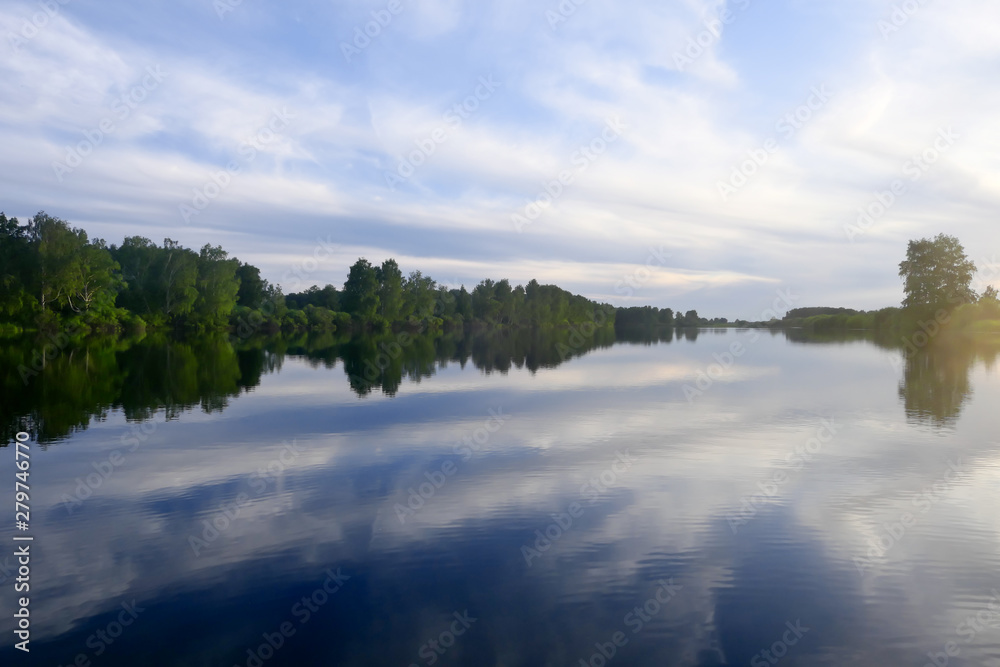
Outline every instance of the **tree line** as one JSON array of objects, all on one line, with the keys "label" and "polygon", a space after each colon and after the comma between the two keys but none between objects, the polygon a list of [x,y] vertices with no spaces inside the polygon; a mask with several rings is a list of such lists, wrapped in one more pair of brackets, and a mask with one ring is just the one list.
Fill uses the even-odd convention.
[{"label": "tree line", "polygon": [[921,331],[930,336],[944,329],[974,332],[1000,332],[1000,301],[996,287],[988,284],[980,295],[971,285],[978,268],[968,256],[962,243],[954,236],[940,234],[935,237],[912,240],[908,244],[906,257],[899,265],[899,276],[903,281],[904,298],[900,306],[867,311],[844,308],[801,308],[790,310],[780,322],[771,322],[772,326],[799,327],[815,331],[868,330],[886,334],[906,336]]},{"label": "tree line", "polygon": [[730,324],[728,318],[707,318],[700,316],[696,310],[690,310],[683,313],[679,310],[675,311],[669,308],[660,309],[657,307],[642,306],[638,307],[617,308],[615,326],[620,329],[627,328],[643,328],[674,327],[678,328],[724,326]]},{"label": "tree line", "polygon": [[0,212],[0,331],[67,329],[80,332],[170,328],[197,331],[231,329],[241,340],[260,332],[307,330],[383,331],[397,326],[431,331],[451,327],[564,326],[592,323],[614,327],[615,308],[534,280],[524,286],[512,286],[509,280],[483,280],[470,292],[464,287],[450,288],[417,271],[404,275],[396,261],[389,258],[377,266],[362,257],[351,267],[343,288],[314,286],[303,292],[284,295],[280,286],[263,279],[258,268],[229,255],[221,246],[206,245],[196,252],[168,238],[161,245],[141,236],[126,237],[120,245],[110,244],[41,211],[24,225]]},{"label": "tree line", "polygon": [[[61,330],[70,334],[144,329],[229,330],[241,341],[258,333],[311,330],[360,332],[404,328],[426,331],[458,328],[531,327],[586,325],[619,329],[676,327],[745,326],[756,323],[701,317],[696,310],[684,311],[649,306],[617,308],[532,280],[525,286],[485,278],[469,292],[465,286],[449,288],[416,270],[405,276],[395,260],[387,259],[378,266],[361,257],[351,268],[344,286],[312,287],[300,293],[283,294],[281,287],[263,279],[258,268],[229,255],[221,246],[205,245],[197,252],[167,238],[161,246],[142,236],[126,237],[120,245],[110,244],[41,211],[24,224],[0,212],[0,333]],[[971,330],[1000,331],[1000,302],[992,285],[979,295],[970,286],[977,269],[956,237],[941,234],[933,239],[912,240],[899,270],[906,294],[902,306],[866,312],[842,308],[801,308],[790,311],[783,320],[757,324],[815,330],[864,329],[908,333],[938,325]]]}]

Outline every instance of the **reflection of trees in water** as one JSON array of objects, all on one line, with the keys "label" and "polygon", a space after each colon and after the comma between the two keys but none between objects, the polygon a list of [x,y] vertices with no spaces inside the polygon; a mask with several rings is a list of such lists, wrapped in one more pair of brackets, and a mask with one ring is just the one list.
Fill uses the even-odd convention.
[{"label": "reflection of trees in water", "polygon": [[[66,348],[52,358],[25,384],[21,374],[31,367],[42,345],[33,340],[7,340],[0,350],[0,434],[6,444],[18,430],[26,430],[44,444],[87,427],[93,418],[104,419],[111,409],[120,409],[129,420],[148,420],[161,409],[167,419],[175,419],[185,411],[199,407],[206,412],[222,411],[231,398],[259,384],[263,375],[279,371],[286,355],[304,358],[313,366],[331,368],[341,363],[351,389],[362,397],[378,391],[394,397],[405,380],[419,383],[450,363],[471,364],[487,373],[552,368],[572,358],[618,343],[650,345],[676,340],[697,340],[698,329],[668,329],[599,330],[587,337],[574,330],[510,330],[439,335],[393,334],[348,338],[328,333],[252,339],[234,349],[225,336],[204,336],[181,340],[154,334],[141,339],[97,339]],[[943,340],[916,352],[890,340],[877,340],[861,331],[846,335],[816,334],[793,330],[782,332],[790,342],[800,344],[833,344],[865,339],[887,349],[897,349],[906,362],[899,390],[909,420],[943,427],[953,424],[971,393],[970,371],[977,362],[992,368],[1000,351],[1000,340],[982,337]]]},{"label": "reflection of trees in water", "polygon": [[892,349],[899,348],[898,344],[894,344],[889,340],[876,336],[874,332],[857,330],[845,331],[812,331],[800,328],[774,329],[772,333],[781,332],[789,342],[797,344],[846,344],[859,341],[866,341],[871,342],[881,347]]},{"label": "reflection of trees in water", "polygon": [[616,341],[621,343],[640,344],[650,346],[663,342],[669,343],[674,340],[675,332],[680,336],[680,330],[669,327],[618,327],[616,330]]},{"label": "reflection of trees in water", "polygon": [[790,342],[804,344],[842,344],[853,341],[868,341],[882,348],[898,351],[903,372],[898,391],[908,419],[912,422],[940,427],[953,426],[973,391],[970,374],[976,364],[983,363],[987,369],[994,369],[1000,350],[1000,339],[992,336],[952,335],[939,337],[923,348],[917,348],[897,336],[862,331],[842,333],[831,332],[819,333],[802,330],[786,330],[785,334]]},{"label": "reflection of trees in water", "polygon": [[149,420],[162,409],[167,419],[176,419],[182,412],[198,407],[208,413],[225,410],[230,398],[259,384],[263,375],[280,370],[285,355],[304,357],[311,365],[331,368],[341,362],[352,390],[362,397],[378,390],[393,397],[406,379],[417,383],[453,361],[464,367],[469,362],[486,372],[506,373],[513,367],[534,370],[554,366],[597,347],[610,347],[614,342],[614,332],[603,329],[588,337],[568,330],[535,331],[515,330],[478,334],[438,335],[394,334],[347,339],[330,333],[253,339],[234,349],[225,336],[203,336],[180,340],[154,334],[141,339],[96,339],[67,347],[49,359],[26,384],[21,377],[46,342],[27,339],[6,342],[0,350],[0,435],[7,444],[19,430],[28,431],[43,444],[87,428],[92,418],[105,419],[111,409],[121,409],[128,420]]},{"label": "reflection of trees in water", "polygon": [[575,356],[579,356],[596,347],[610,347],[614,342],[614,332],[602,330],[589,337],[566,330],[519,330],[494,331],[481,334],[452,334],[441,336],[392,335],[354,339],[329,348],[319,348],[304,340],[302,346],[289,350],[312,360],[331,356],[342,361],[352,389],[362,397],[377,388],[387,395],[395,395],[404,379],[417,382],[434,374],[449,363],[458,363],[463,369],[468,362],[486,373],[507,373],[512,368],[526,368],[533,373],[540,368],[554,367]]},{"label": "reflection of trees in water", "polygon": [[976,364],[981,362],[992,368],[1000,351],[1000,343],[986,338],[970,338],[952,340],[916,351],[908,350],[903,352],[905,360],[904,375],[899,387],[899,394],[904,403],[907,416],[911,421],[942,427],[951,426],[956,422],[964,405],[973,393],[970,377],[971,371]]},{"label": "reflection of trees in water", "polygon": [[43,444],[87,427],[92,418],[105,419],[110,409],[121,409],[128,420],[147,420],[162,408],[167,419],[177,418],[183,411],[199,407],[206,412],[220,411],[227,406],[229,397],[257,384],[268,363],[251,355],[237,354],[224,337],[201,337],[185,341],[172,340],[164,336],[151,336],[141,340],[104,338],[92,340],[78,346],[69,346],[47,361],[38,373],[24,381],[21,375],[42,346],[34,340],[8,341],[0,354],[0,430],[7,443],[19,429],[28,431]]}]

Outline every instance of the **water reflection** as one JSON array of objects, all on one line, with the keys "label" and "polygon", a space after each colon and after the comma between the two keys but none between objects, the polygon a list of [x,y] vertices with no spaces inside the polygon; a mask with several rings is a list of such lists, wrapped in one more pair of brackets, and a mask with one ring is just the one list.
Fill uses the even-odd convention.
[{"label": "water reflection", "polygon": [[0,353],[0,437],[8,443],[18,431],[26,431],[44,445],[86,428],[92,419],[102,420],[110,410],[121,409],[128,420],[145,420],[161,409],[168,420],[197,407],[207,414],[226,409],[229,399],[259,385],[263,376],[280,370],[286,356],[304,357],[315,367],[333,368],[340,363],[352,390],[361,398],[375,391],[394,397],[404,382],[429,378],[449,363],[471,364],[486,373],[553,368],[593,349],[610,347],[616,341],[612,330],[599,330],[590,336],[567,330],[530,331],[518,330],[478,334],[425,335],[406,333],[349,338],[326,333],[253,339],[233,347],[225,336],[204,336],[178,340],[161,334],[132,339],[101,338],[55,351],[50,341],[30,339],[7,341]]},{"label": "water reflection", "polygon": [[977,336],[956,335],[938,340],[917,349],[908,339],[895,336],[879,335],[864,331],[840,332],[809,332],[799,329],[786,332],[788,340],[792,343],[842,345],[865,341],[897,354],[891,361],[893,367],[903,369],[898,391],[909,422],[940,428],[953,427],[973,392],[971,374],[974,368],[980,365],[992,370],[1000,353],[1000,337],[991,335]]},{"label": "water reflection", "polygon": [[[341,366],[352,390],[361,398],[375,391],[394,397],[405,382],[429,378],[450,363],[471,364],[486,373],[554,368],[577,356],[618,343],[656,345],[679,341],[697,342],[699,335],[727,335],[726,329],[641,329],[600,330],[590,337],[563,330],[535,331],[520,330],[477,334],[420,335],[403,333],[372,337],[347,338],[328,333],[253,339],[234,348],[223,335],[178,339],[161,334],[135,339],[98,339],[81,346],[69,346],[46,360],[39,354],[47,342],[27,339],[8,341],[0,351],[0,437],[8,442],[18,430],[27,431],[41,443],[49,443],[86,428],[92,419],[102,420],[109,410],[121,409],[129,420],[145,420],[161,409],[168,420],[197,407],[207,414],[226,409],[229,399],[259,385],[263,376],[280,370],[286,356],[303,357],[316,368]],[[917,350],[867,332],[817,333],[794,330],[762,333],[786,337],[793,344],[843,345],[865,341],[896,352],[903,370],[898,392],[910,421],[944,428],[953,425],[972,392],[970,372],[979,363],[991,368],[1000,353],[1000,342],[994,337],[961,338]]]},{"label": "water reflection", "polygon": [[[99,662],[106,665],[254,665],[247,654],[287,620],[297,632],[266,665],[429,665],[427,648],[465,610],[478,620],[435,664],[580,665],[622,630],[628,642],[607,665],[757,665],[798,621],[809,631],[787,650],[781,664],[921,665],[951,639],[960,620],[986,607],[982,592],[996,586],[995,483],[1000,471],[992,438],[998,383],[982,366],[996,359],[990,348],[921,359],[927,369],[910,389],[902,350],[870,342],[731,331],[674,332],[667,330],[582,340],[569,333],[346,340],[331,336],[259,339],[234,349],[225,340],[173,341],[150,339],[74,351],[46,366],[44,381],[4,422],[29,421],[51,439],[69,433],[69,444],[39,452],[34,500],[38,524],[37,623],[33,659],[67,665],[82,651],[98,664],[87,640],[134,598],[145,611]],[[938,422],[904,413],[896,386],[919,397],[927,383],[948,394],[962,368],[969,391],[943,410],[963,428],[913,428]],[[151,418],[157,427],[82,503],[67,505],[65,498],[117,449],[125,421]],[[291,610],[323,583],[329,568],[340,568],[352,578],[304,624]],[[700,396],[690,402],[682,389],[739,340],[747,352]],[[855,564],[906,510],[920,520],[859,574]],[[577,501],[584,511],[529,564],[521,552]],[[949,460],[963,460],[967,471],[920,514],[910,500],[940,480]],[[800,469],[787,463],[830,417],[838,424],[838,435]],[[961,646],[965,664],[988,664],[1000,636],[986,631]],[[512,418],[466,453],[462,448],[496,408]],[[70,379],[79,395],[65,418],[48,393]],[[734,532],[726,517],[763,492],[750,522]],[[204,532],[242,493],[249,499],[214,537]],[[669,603],[645,609],[664,579],[684,587]],[[637,464],[613,479],[605,475],[623,449]],[[5,386],[3,399],[17,400],[20,385]],[[14,655],[9,646],[0,646],[0,661]],[[91,376],[100,363],[110,380]],[[207,542],[194,551],[192,534]]]},{"label": "water reflection", "polygon": [[902,353],[905,360],[904,376],[900,383],[899,394],[904,403],[907,416],[911,421],[928,424],[938,427],[950,427],[955,425],[964,406],[973,394],[971,378],[972,369],[980,363],[992,369],[1000,352],[1000,340],[982,337],[961,339],[949,344],[932,346],[917,350],[906,350]]},{"label": "water reflection", "polygon": [[8,341],[0,353],[0,434],[9,442],[17,431],[25,431],[43,445],[86,428],[94,418],[99,421],[105,418],[109,410],[120,409],[129,420],[148,420],[156,410],[163,410],[167,419],[174,419],[183,412],[198,407],[207,414],[224,410],[230,398],[260,383],[261,375],[276,369],[276,360],[264,358],[261,354],[236,352],[222,336],[177,340],[161,335],[135,339],[100,338],[79,346],[69,346],[45,357],[43,352],[56,350],[46,341],[25,340]]}]

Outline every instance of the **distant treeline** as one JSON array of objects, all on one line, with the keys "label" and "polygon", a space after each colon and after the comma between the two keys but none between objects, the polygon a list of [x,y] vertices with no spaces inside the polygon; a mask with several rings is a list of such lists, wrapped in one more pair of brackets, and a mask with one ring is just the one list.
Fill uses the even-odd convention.
[{"label": "distant treeline", "polygon": [[867,312],[841,308],[800,308],[789,311],[784,319],[758,323],[702,318],[695,309],[683,312],[649,306],[617,308],[532,280],[524,286],[486,278],[470,292],[463,286],[451,289],[416,270],[405,276],[393,258],[376,265],[363,258],[354,263],[342,288],[328,285],[290,294],[261,277],[260,269],[231,256],[219,246],[205,245],[197,252],[167,238],[161,246],[141,236],[126,237],[120,245],[110,244],[41,211],[24,225],[0,212],[0,334],[15,334],[25,330],[58,331],[69,337],[96,332],[155,329],[194,331],[227,330],[242,341],[258,333],[306,331],[367,332],[406,329],[432,332],[460,328],[537,327],[636,328],[749,326],[798,327],[816,331],[864,329],[906,333],[943,327],[1000,332],[1000,302],[992,286],[979,295],[970,288],[975,267],[956,238],[945,235],[911,242],[900,270],[906,296],[902,306]]},{"label": "distant treeline", "polygon": [[817,332],[859,330],[868,330],[889,333],[907,334],[923,330],[927,331],[952,330],[972,332],[1000,333],[1000,301],[985,296],[972,303],[958,302],[951,308],[935,311],[926,309],[890,307],[874,311],[857,311],[849,309],[830,309],[844,311],[838,314],[819,314],[806,317],[793,317],[790,312],[781,322],[773,322],[770,326],[798,327]]},{"label": "distant treeline", "polygon": [[921,334],[929,339],[945,330],[971,332],[1000,333],[1000,300],[995,287],[988,284],[980,295],[972,287],[972,278],[977,272],[976,264],[968,258],[962,245],[954,236],[939,233],[935,238],[910,241],[906,251],[906,259],[899,263],[899,277],[903,279],[904,300],[902,306],[869,311],[846,308],[798,308],[789,311],[782,320],[769,323],[773,327],[795,327],[817,332],[855,330],[868,330],[887,335],[908,337]]},{"label": "distant treeline", "polygon": [[231,256],[219,246],[206,245],[197,252],[166,238],[161,246],[142,236],[127,237],[120,245],[108,245],[104,239],[90,239],[86,232],[41,211],[24,225],[0,213],[0,332],[61,329],[73,333],[171,328],[197,331],[230,329],[241,339],[259,332],[310,330],[380,331],[400,326],[428,331],[458,327],[529,327],[581,325],[614,326],[615,308],[532,279],[526,286],[512,286],[508,280],[483,280],[470,292],[464,287],[449,289],[417,271],[405,276],[393,258],[377,266],[362,258],[352,266],[343,288],[314,286],[305,292],[283,295],[281,288],[262,278],[258,268]]},{"label": "distant treeline", "polygon": [[770,326],[797,327],[816,332],[853,330],[869,330],[886,334],[907,336],[920,332],[931,338],[943,330],[1000,333],[1000,302],[996,288],[989,284],[980,295],[972,287],[972,280],[977,271],[976,265],[967,256],[964,248],[957,238],[940,233],[936,238],[909,241],[906,259],[899,264],[899,275],[904,281],[905,298],[901,307],[890,307],[872,311],[862,311],[845,308],[800,308],[789,311],[782,320],[770,322]]},{"label": "distant treeline", "polygon": [[617,308],[615,324],[616,328],[649,328],[666,326],[677,327],[698,327],[717,326],[729,324],[727,318],[718,318],[710,319],[699,316],[696,310],[690,310],[683,314],[679,311],[675,311],[669,308],[661,309],[649,306]]}]

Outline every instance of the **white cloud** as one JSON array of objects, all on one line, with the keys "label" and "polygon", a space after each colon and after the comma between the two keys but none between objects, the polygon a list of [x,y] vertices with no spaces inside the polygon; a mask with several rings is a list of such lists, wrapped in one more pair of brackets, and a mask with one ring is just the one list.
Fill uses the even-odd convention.
[{"label": "white cloud", "polygon": [[[678,249],[677,260],[647,292],[650,301],[731,281],[813,283],[827,298],[869,307],[882,305],[898,286],[891,271],[909,238],[945,231],[956,233],[970,246],[988,247],[1000,186],[994,57],[999,47],[988,30],[1000,12],[967,0],[925,7],[885,40],[876,26],[887,10],[881,2],[854,2],[835,13],[852,42],[841,45],[835,60],[818,53],[788,53],[789,60],[835,94],[793,137],[780,137],[780,147],[730,202],[722,202],[717,185],[769,137],[788,104],[771,105],[745,37],[763,8],[728,3],[735,18],[705,49],[690,71],[677,72],[674,57],[724,5],[692,1],[670,7],[637,1],[611,6],[586,3],[552,30],[544,13],[559,3],[471,4],[454,0],[427,0],[407,9],[356,62],[314,60],[306,53],[317,46],[276,35],[254,47],[225,32],[251,29],[230,16],[215,29],[227,59],[130,40],[116,25],[96,25],[84,7],[67,7],[1,68],[10,92],[0,102],[2,196],[7,213],[29,214],[42,207],[72,221],[135,226],[135,232],[178,225],[177,205],[229,160],[239,159],[242,144],[265,126],[274,110],[287,108],[295,119],[254,152],[254,159],[197,221],[198,233],[215,229],[220,237],[239,219],[246,250],[266,255],[269,239],[279,233],[310,242],[318,220],[327,219],[327,232],[351,231],[348,244],[410,259],[429,274],[456,261],[518,275],[557,266],[538,278],[563,284],[590,274],[594,255],[617,273],[625,256],[642,263],[646,246],[665,242]],[[859,242],[876,252],[861,252],[844,237],[843,228],[947,125],[962,137]],[[168,76],[62,184],[53,177],[52,162],[109,114],[113,101],[139,83],[147,65],[161,66]],[[617,115],[628,127],[620,138],[518,238],[509,218],[526,205]],[[448,137],[395,193],[387,188],[384,175],[442,124]],[[443,113],[474,91],[479,76],[492,76],[504,84],[456,127],[444,124]],[[873,261],[888,268],[886,282],[870,285],[832,284],[829,276],[866,272]],[[477,234],[476,257],[436,252],[454,234]],[[805,100],[809,86],[776,72],[772,86],[797,104]],[[32,5],[12,5],[0,14],[0,28],[15,30]],[[403,248],[382,229],[421,230],[425,241]],[[741,302],[722,291],[698,294],[716,309],[734,308]],[[511,260],[506,249],[526,243],[547,262]],[[269,65],[256,49],[294,51]],[[229,66],[243,56],[255,64],[242,70]],[[593,279],[578,284],[608,295]],[[348,22],[382,6],[371,2]],[[796,30],[794,11],[783,17],[789,30]],[[494,246],[504,254],[484,263]],[[312,220],[300,227],[284,220]]]}]

